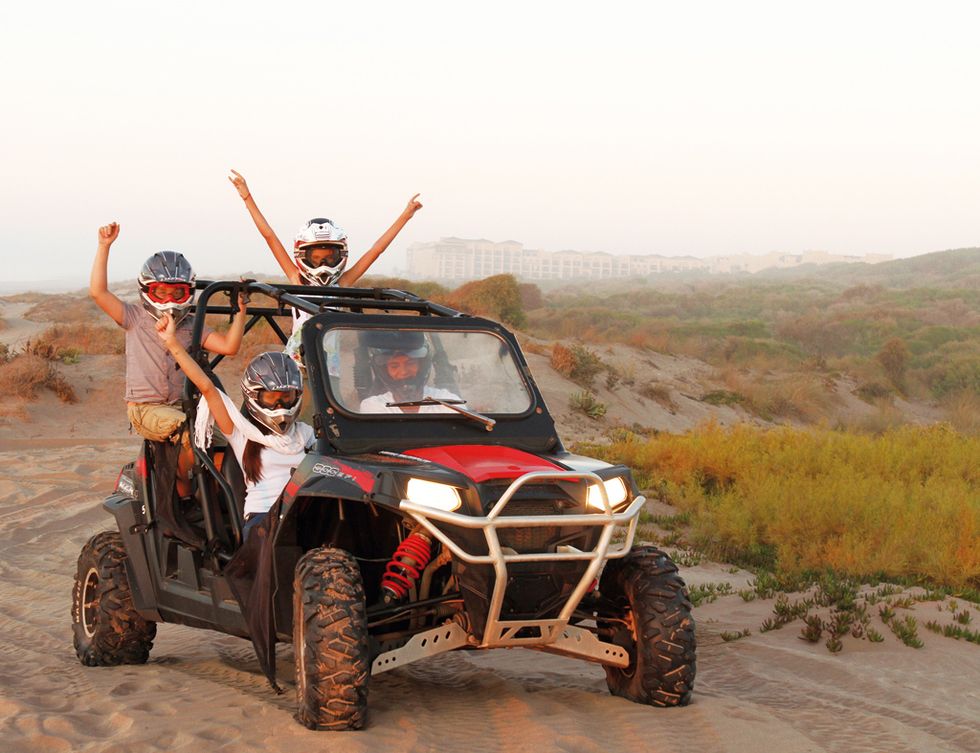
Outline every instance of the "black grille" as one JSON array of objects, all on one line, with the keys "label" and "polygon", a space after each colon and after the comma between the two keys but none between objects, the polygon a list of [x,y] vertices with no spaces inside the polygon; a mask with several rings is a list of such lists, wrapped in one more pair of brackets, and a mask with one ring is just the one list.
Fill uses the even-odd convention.
[{"label": "black grille", "polygon": [[[562,528],[556,526],[497,528],[498,537],[502,546],[511,548],[520,553],[548,551],[550,542],[559,537]],[[533,515],[558,515],[562,513],[563,505],[561,500],[545,499],[512,499],[502,512],[501,517]]]}]

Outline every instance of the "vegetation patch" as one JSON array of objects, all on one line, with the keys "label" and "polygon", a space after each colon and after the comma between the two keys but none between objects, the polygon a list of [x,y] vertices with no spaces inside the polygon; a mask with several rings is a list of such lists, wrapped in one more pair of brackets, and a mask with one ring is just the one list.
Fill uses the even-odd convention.
[{"label": "vegetation patch", "polygon": [[587,390],[572,393],[569,400],[569,407],[573,410],[582,413],[591,419],[597,420],[603,417],[607,411],[606,405],[599,401],[593,393]]},{"label": "vegetation patch", "polygon": [[44,351],[50,353],[55,358],[64,362],[77,362],[79,354],[122,354],[125,350],[125,338],[123,330],[114,326],[104,326],[83,322],[56,324],[44,331],[32,341],[31,346],[39,352]]},{"label": "vegetation patch", "polygon": [[690,516],[693,545],[719,560],[774,571],[780,579],[830,570],[857,578],[871,574],[891,578],[906,578],[959,589],[976,589],[980,579],[980,465],[980,438],[961,435],[949,426],[903,427],[874,436],[827,429],[762,428],[740,425],[727,430],[710,423],[684,435],[661,434],[646,438],[629,435],[607,445],[579,445],[577,451],[631,466],[643,487],[662,489],[666,500]]},{"label": "vegetation patch", "polygon": [[16,355],[0,364],[0,393],[26,400],[36,400],[39,390],[48,389],[55,393],[64,403],[77,403],[77,398],[73,389],[61,373],[51,361],[29,352],[25,352]]}]

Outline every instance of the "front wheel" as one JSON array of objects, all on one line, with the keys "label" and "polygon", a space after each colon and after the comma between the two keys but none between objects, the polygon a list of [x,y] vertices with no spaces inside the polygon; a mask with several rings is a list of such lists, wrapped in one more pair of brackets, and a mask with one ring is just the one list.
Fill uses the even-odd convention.
[{"label": "front wheel", "polygon": [[690,702],[696,670],[696,648],[695,627],[684,581],[677,573],[677,567],[667,554],[653,547],[638,547],[623,558],[609,561],[600,583],[602,606],[597,617],[600,634],[629,651],[630,663],[626,668],[606,667],[607,683],[611,693],[635,702],[658,706],[682,706]]},{"label": "front wheel", "polygon": [[125,565],[127,555],[120,536],[117,532],[102,532],[92,537],[84,546],[79,556],[73,591],[72,619],[75,651],[81,662],[88,666],[110,666],[124,664],[140,664],[146,662],[156,634],[156,623],[142,618],[134,607]]},{"label": "front wheel", "polygon": [[297,678],[298,721],[310,729],[323,730],[361,729],[365,723],[370,665],[365,598],[360,570],[354,558],[342,549],[318,548],[307,552],[297,563],[294,581],[294,648]]}]

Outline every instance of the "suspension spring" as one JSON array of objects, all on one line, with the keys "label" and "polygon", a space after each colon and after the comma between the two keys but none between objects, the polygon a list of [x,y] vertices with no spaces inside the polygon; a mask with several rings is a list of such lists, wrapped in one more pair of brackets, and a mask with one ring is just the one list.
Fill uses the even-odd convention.
[{"label": "suspension spring", "polygon": [[387,565],[381,582],[385,602],[404,599],[417,582],[432,556],[431,540],[422,532],[414,532],[404,539],[398,546]]}]

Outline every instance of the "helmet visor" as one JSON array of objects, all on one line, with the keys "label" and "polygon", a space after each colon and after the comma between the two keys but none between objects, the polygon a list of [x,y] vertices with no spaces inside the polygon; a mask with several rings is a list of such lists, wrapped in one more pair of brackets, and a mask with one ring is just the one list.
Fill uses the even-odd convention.
[{"label": "helmet visor", "polygon": [[303,258],[306,263],[312,270],[321,267],[336,267],[346,256],[346,245],[338,243],[323,243],[319,244],[312,244],[303,248]]},{"label": "helmet visor", "polygon": [[298,390],[283,390],[279,391],[265,390],[259,390],[256,400],[258,404],[263,408],[267,410],[277,410],[281,409],[290,410],[296,405],[300,398],[302,393]]},{"label": "helmet visor", "polygon": [[151,282],[147,284],[147,295],[153,301],[159,303],[186,303],[191,297],[193,292],[193,288],[189,283],[179,282]]}]

